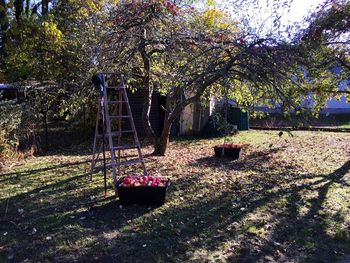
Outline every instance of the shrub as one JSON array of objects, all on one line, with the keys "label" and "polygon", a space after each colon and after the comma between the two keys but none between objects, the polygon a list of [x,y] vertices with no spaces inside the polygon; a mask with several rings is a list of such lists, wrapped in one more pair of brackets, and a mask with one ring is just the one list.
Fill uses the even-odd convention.
[{"label": "shrub", "polygon": [[34,154],[37,149],[35,137],[35,132],[36,122],[28,103],[23,103],[19,104],[14,101],[4,100],[6,101],[0,101],[0,154],[3,157],[10,154],[14,152],[18,154],[23,153]]},{"label": "shrub", "polygon": [[205,131],[203,135],[207,137],[223,137],[227,138],[227,136],[236,134],[238,132],[237,127],[238,126],[234,124],[233,116],[232,107],[223,105],[217,105],[213,113],[210,117],[210,119],[206,126],[203,130]]}]

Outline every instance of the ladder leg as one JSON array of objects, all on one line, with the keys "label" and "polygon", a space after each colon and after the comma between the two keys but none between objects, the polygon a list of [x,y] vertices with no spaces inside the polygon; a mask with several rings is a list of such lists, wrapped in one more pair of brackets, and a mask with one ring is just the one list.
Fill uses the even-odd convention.
[{"label": "ladder leg", "polygon": [[107,87],[106,84],[103,93],[104,112],[105,120],[108,136],[109,146],[110,148],[111,160],[112,169],[113,181],[115,187],[117,181],[116,168],[116,162],[114,149],[113,144],[112,135],[110,118],[109,114],[108,99],[106,87]]},{"label": "ladder leg", "polygon": [[98,162],[100,155],[102,151],[102,143],[99,143],[98,148],[98,149],[95,159],[95,163],[94,170],[96,167],[96,163]]},{"label": "ladder leg", "polygon": [[[122,129],[122,121],[119,117],[118,122],[118,145],[122,144],[121,143]],[[119,149],[117,150],[118,156],[118,177],[122,176],[121,175],[121,169],[120,165],[121,159],[121,150]],[[123,107],[123,103],[119,103],[117,107],[118,109],[118,115],[120,116],[122,115]],[[122,94],[119,90],[118,95],[118,101],[121,102],[122,100]]]},{"label": "ladder leg", "polygon": [[96,154],[96,150],[98,133],[98,129],[100,113],[100,104],[98,103],[99,106],[98,109],[96,120],[95,131],[93,147],[93,153],[92,157],[91,168],[90,181],[92,181],[92,177],[93,171],[95,167],[96,163],[96,159],[98,159],[98,155],[100,154],[97,154],[97,158],[95,158]]},{"label": "ladder leg", "polygon": [[144,176],[148,176],[148,175],[145,164],[144,160],[140,147],[136,148],[138,149],[139,160],[140,159],[142,160],[141,164],[142,163],[143,172]]},{"label": "ladder leg", "polygon": [[[125,87],[123,90],[123,92],[124,98],[126,102],[126,106],[128,114],[130,116],[130,122],[133,132],[134,139],[134,143],[137,145],[138,155],[140,160],[141,160],[143,171],[143,175],[146,176],[148,175],[145,164],[143,156],[141,150],[140,142],[139,142],[132,114]],[[122,84],[124,87],[124,82],[122,78]]]}]

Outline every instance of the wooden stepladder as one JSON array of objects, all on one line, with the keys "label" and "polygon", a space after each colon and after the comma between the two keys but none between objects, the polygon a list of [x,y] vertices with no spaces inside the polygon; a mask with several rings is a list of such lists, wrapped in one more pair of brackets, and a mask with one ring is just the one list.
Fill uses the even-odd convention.
[{"label": "wooden stepladder", "polygon": [[[92,79],[93,83],[100,93],[98,110],[96,122],[91,169],[91,180],[93,173],[102,170],[104,171],[105,183],[105,193],[106,191],[106,170],[111,168],[112,172],[114,185],[116,184],[117,178],[121,176],[121,166],[140,165],[144,176],[148,175],[141,150],[141,146],[138,138],[127,94],[122,74],[116,74],[105,73],[96,75]],[[136,149],[137,153],[133,155],[127,155],[126,150]],[[102,160],[103,164],[99,166],[98,164],[101,160],[99,157],[102,151],[103,156]],[[109,149],[109,154],[104,153],[106,148]],[[133,157],[133,159],[128,158]]]}]

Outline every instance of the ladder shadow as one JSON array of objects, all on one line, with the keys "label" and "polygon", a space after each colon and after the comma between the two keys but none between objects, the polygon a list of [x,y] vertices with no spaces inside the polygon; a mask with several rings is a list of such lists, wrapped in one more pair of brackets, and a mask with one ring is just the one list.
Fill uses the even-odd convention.
[{"label": "ladder shadow", "polygon": [[58,169],[73,166],[77,166],[83,164],[88,163],[92,160],[84,160],[82,161],[75,162],[69,163],[67,163],[56,165],[51,166],[43,168],[36,169],[32,169],[18,172],[12,172],[0,174],[0,178],[3,177],[10,177],[10,178],[4,179],[0,179],[0,182],[4,182],[11,179],[11,175],[12,176],[19,176],[17,177],[29,176],[34,175],[34,174],[43,172]]}]

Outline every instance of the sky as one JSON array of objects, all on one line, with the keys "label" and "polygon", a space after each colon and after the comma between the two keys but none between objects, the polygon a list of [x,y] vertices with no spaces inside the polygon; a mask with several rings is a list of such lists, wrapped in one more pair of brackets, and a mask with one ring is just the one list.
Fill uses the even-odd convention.
[{"label": "sky", "polygon": [[[249,21],[250,26],[259,30],[264,34],[270,31],[272,27],[273,21],[271,18],[271,14],[273,9],[271,3],[275,2],[283,2],[288,0],[258,0],[259,4],[254,7],[248,7],[239,14],[236,9],[231,8],[232,4],[230,4],[236,0],[215,0],[216,3],[225,7],[225,9],[230,10],[230,8],[234,16],[239,15],[239,21],[243,21],[241,19],[242,17]],[[296,22],[302,22],[303,18],[315,9],[321,3],[325,2],[325,0],[289,0],[292,1],[289,12],[283,7],[278,8],[278,12],[281,17],[281,25],[285,27],[292,24]],[[40,0],[30,0],[33,5]],[[267,3],[271,4],[268,7]],[[249,1],[245,1],[248,3]]]},{"label": "sky", "polygon": [[[231,13],[235,17],[240,21],[245,18],[250,26],[258,30],[259,32],[264,34],[271,31],[273,23],[273,18],[271,18],[274,8],[272,4],[275,0],[259,0],[259,3],[255,5],[248,5],[243,9],[237,12],[237,8],[233,8],[230,1],[218,0],[216,2]],[[290,10],[289,10],[281,4],[284,0],[279,0],[281,6],[277,7],[278,15],[282,17],[280,19],[282,27],[286,27],[296,22],[298,23],[302,23],[304,17],[315,11],[316,7],[325,2],[325,0],[293,0],[290,6]]]},{"label": "sky", "polygon": [[[289,13],[286,12],[282,13],[282,20],[284,25],[287,25],[297,21],[302,21],[302,18],[309,13],[310,10],[314,10],[316,6],[325,1],[326,0],[293,0],[291,7],[291,9]],[[272,2],[272,0],[258,0],[261,2],[259,7],[256,11],[255,9],[256,14],[254,14],[254,17],[261,17],[263,21],[264,20],[270,16],[271,10],[267,7],[266,6],[266,2]],[[219,0],[214,1],[225,5],[225,2],[229,2],[231,1]],[[40,0],[31,0],[31,3],[34,4]],[[282,3],[283,0],[281,0]]]},{"label": "sky", "polygon": [[297,22],[302,21],[303,17],[307,15],[314,10],[315,10],[318,5],[324,2],[324,0],[294,0],[291,6],[291,10],[288,14],[284,14],[282,18],[283,24],[289,24],[293,22]]}]

